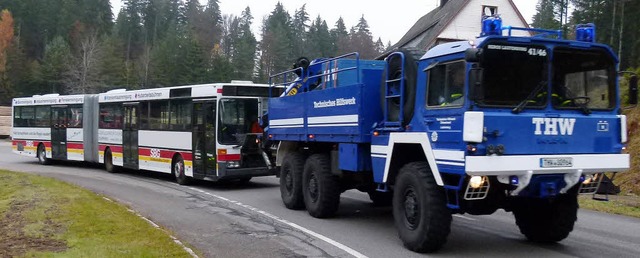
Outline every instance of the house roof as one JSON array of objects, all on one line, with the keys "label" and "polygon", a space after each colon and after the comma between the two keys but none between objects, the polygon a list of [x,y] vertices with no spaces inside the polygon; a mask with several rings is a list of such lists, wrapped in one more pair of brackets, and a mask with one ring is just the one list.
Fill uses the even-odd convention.
[{"label": "house roof", "polygon": [[[390,48],[389,52],[402,47],[412,47],[425,50],[433,45],[436,41],[438,36],[464,8],[471,0],[450,0],[441,6],[436,8],[419,19],[399,41]],[[510,4],[524,24],[527,24],[525,20],[515,5],[512,0],[508,0]],[[389,53],[384,53],[383,56],[387,54]]]},{"label": "house roof", "polygon": [[441,32],[449,23],[464,7],[469,1],[467,0],[451,0],[453,1],[448,1],[443,5],[436,8],[419,19],[399,41],[392,47],[393,49],[406,46],[411,47],[416,47],[422,49],[426,49],[431,42],[434,41]]}]

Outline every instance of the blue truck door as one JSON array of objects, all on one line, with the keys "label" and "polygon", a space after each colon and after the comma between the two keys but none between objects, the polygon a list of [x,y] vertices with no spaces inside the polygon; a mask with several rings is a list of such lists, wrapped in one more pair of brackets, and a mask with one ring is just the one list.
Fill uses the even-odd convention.
[{"label": "blue truck door", "polygon": [[464,165],[464,143],[462,139],[464,106],[466,97],[465,84],[465,80],[466,63],[461,60],[457,61],[445,62],[429,68],[426,72],[426,77],[427,85],[424,117],[429,140],[432,146],[438,167],[442,170],[452,172],[451,170],[459,170],[463,171]]}]

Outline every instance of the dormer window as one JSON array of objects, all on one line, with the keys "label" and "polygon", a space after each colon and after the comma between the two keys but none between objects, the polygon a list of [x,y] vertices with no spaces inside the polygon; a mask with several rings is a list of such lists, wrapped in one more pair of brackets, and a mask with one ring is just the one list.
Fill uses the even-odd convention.
[{"label": "dormer window", "polygon": [[482,17],[487,16],[492,16],[498,14],[498,7],[496,6],[489,6],[483,5],[482,8]]}]

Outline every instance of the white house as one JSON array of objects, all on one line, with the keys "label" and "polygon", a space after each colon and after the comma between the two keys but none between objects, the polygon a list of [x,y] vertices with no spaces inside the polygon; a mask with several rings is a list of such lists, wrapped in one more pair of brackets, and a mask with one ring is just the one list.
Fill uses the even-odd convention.
[{"label": "white house", "polygon": [[[411,47],[426,50],[438,44],[454,41],[465,40],[472,40],[479,36],[481,31],[481,19],[485,15],[499,14],[502,19],[503,26],[522,27],[529,28],[529,26],[515,5],[512,0],[440,0],[439,6],[419,19],[409,30],[391,49],[395,49],[405,47]],[[514,31],[511,35],[529,36],[530,33],[523,31]]]}]

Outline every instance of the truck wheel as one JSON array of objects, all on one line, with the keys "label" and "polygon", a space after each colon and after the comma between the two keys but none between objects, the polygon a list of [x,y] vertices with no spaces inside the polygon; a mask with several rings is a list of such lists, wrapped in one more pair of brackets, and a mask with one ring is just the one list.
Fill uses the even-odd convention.
[{"label": "truck wheel", "polygon": [[46,149],[43,144],[39,144],[37,150],[37,154],[38,162],[42,165],[47,165],[51,164],[51,160],[46,156]]},{"label": "truck wheel", "polygon": [[374,189],[375,190],[370,190],[368,193],[370,199],[376,207],[383,207],[390,206],[392,203],[393,197],[393,193],[391,192],[381,192],[377,191]]},{"label": "truck wheel", "polygon": [[280,187],[281,197],[285,206],[289,209],[298,210],[304,208],[304,202],[302,192],[302,176],[306,157],[300,153],[289,153],[284,159],[281,167],[280,176]]},{"label": "truck wheel", "polygon": [[114,173],[118,172],[117,169],[117,168],[113,163],[113,158],[112,153],[110,149],[105,150],[104,161],[106,171],[110,173]]},{"label": "truck wheel", "polygon": [[452,218],[450,210],[446,207],[446,197],[443,188],[437,185],[427,162],[412,162],[402,167],[396,181],[393,198],[393,212],[395,224],[400,238],[403,242],[405,247],[413,251],[422,253],[438,251],[446,242],[450,229]]},{"label": "truck wheel", "polygon": [[[394,101],[390,101],[387,107],[388,111],[388,121],[399,121],[400,104],[403,106],[403,112],[402,116],[405,124],[409,122],[413,115],[416,91],[417,71],[417,62],[425,52],[425,51],[414,48],[403,48],[396,51],[403,53],[405,57],[404,64],[404,76],[405,82],[404,99],[404,103],[399,103],[399,100]],[[400,58],[394,58],[389,60],[388,69],[383,72],[383,77],[381,83],[381,106],[385,107],[386,78],[393,79],[399,79],[402,74],[402,69],[403,63]],[[396,94],[400,94],[400,83],[392,84],[390,88],[395,90]]]},{"label": "truck wheel", "polygon": [[572,230],[577,219],[577,213],[578,207],[577,194],[573,193],[558,196],[555,200],[535,199],[529,199],[518,202],[516,207],[514,207],[513,212],[518,226],[520,230],[530,241],[547,243],[560,241],[567,237]]},{"label": "truck wheel", "polygon": [[341,192],[339,178],[331,173],[331,161],[329,155],[325,154],[314,154],[308,158],[304,165],[303,180],[303,193],[305,206],[310,215],[317,218],[325,218],[334,215],[337,210],[339,205]]},{"label": "truck wheel", "polygon": [[182,157],[179,154],[174,160],[174,161],[172,165],[172,172],[176,179],[176,182],[181,185],[187,185],[190,183],[190,179],[186,176],[185,171],[184,161]]}]

